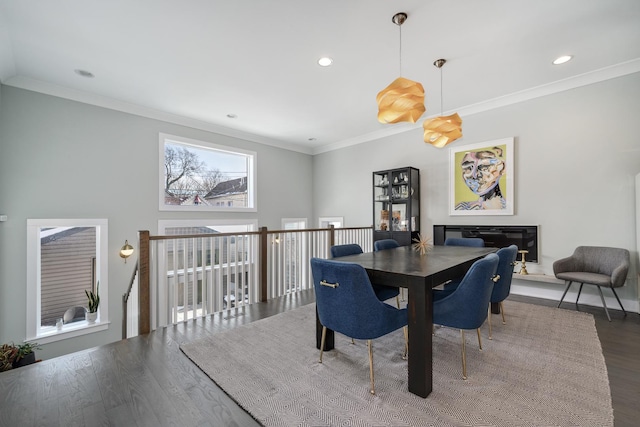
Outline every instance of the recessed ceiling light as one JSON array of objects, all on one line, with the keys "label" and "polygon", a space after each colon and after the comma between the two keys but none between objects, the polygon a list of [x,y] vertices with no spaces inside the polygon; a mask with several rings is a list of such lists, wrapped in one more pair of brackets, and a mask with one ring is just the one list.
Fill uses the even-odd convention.
[{"label": "recessed ceiling light", "polygon": [[231,119],[236,119],[238,116],[236,114],[230,113],[226,115],[228,116],[227,117]]},{"label": "recessed ceiling light", "polygon": [[75,69],[74,72],[80,76],[87,78],[93,78],[94,76],[94,74],[86,70],[80,69]]},{"label": "recessed ceiling light", "polygon": [[331,65],[333,61],[332,58],[327,57],[323,57],[318,60],[318,64],[323,67],[327,67]]},{"label": "recessed ceiling light", "polygon": [[558,65],[563,64],[571,60],[573,56],[571,55],[564,55],[557,58],[552,62],[554,65]]}]

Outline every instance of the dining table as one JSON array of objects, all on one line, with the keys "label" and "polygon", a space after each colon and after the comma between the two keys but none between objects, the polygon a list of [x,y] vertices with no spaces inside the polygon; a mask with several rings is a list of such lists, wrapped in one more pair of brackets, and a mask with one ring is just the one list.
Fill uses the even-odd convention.
[{"label": "dining table", "polygon": [[[365,268],[371,283],[407,289],[408,329],[408,391],[426,399],[433,387],[432,335],[433,323],[433,303],[432,288],[464,275],[474,262],[495,251],[499,248],[480,247],[441,246],[432,246],[425,255],[408,246],[341,257],[335,261],[355,263]],[[327,330],[324,351],[332,350],[335,344],[333,331]],[[316,326],[316,336],[317,348],[320,348],[322,326],[317,319]]]}]

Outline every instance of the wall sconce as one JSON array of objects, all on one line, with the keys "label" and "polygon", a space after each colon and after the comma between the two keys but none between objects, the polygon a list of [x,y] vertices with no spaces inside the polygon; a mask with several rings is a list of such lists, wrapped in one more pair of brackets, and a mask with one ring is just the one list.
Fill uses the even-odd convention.
[{"label": "wall sconce", "polygon": [[128,240],[125,240],[125,243],[120,250],[120,257],[124,259],[126,264],[126,259],[133,254],[134,250],[134,249],[128,242]]}]

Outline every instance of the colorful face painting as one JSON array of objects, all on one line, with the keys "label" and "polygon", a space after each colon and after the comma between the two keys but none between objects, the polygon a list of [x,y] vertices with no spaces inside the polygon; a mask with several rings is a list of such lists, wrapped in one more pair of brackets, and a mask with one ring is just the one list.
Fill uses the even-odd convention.
[{"label": "colorful face painting", "polygon": [[460,168],[462,179],[466,185],[478,198],[474,200],[459,201],[455,206],[455,210],[500,210],[506,208],[506,200],[503,196],[500,186],[500,180],[506,171],[506,166],[503,149],[499,147],[481,149],[477,151],[469,151],[463,154],[460,164]]}]

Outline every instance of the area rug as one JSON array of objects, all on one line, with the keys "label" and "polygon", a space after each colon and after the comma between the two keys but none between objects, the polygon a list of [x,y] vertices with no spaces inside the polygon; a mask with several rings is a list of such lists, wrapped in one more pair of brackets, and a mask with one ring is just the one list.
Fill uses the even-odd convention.
[{"label": "area rug", "polygon": [[407,362],[401,358],[405,338],[400,330],[374,341],[375,395],[369,394],[369,375],[366,342],[357,340],[354,346],[349,338],[336,333],[334,350],[324,353],[322,365],[318,363],[319,353],[315,346],[315,303],[180,346],[183,352],[244,409],[264,426],[592,426],[613,426],[613,412],[607,372],[593,317],[589,314],[516,302],[504,301],[507,323],[503,325],[499,316],[493,316],[493,341],[487,338],[487,325],[483,326],[483,351],[479,351],[475,332],[466,333],[468,380],[461,379],[461,342],[459,330],[436,328],[433,340],[433,391],[425,400],[407,391]]}]

